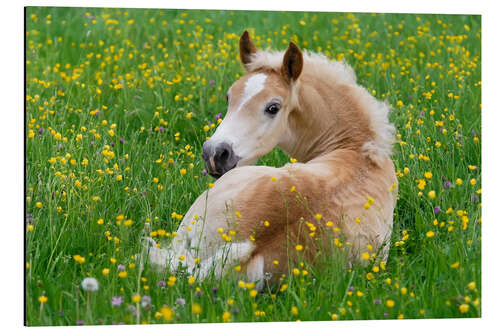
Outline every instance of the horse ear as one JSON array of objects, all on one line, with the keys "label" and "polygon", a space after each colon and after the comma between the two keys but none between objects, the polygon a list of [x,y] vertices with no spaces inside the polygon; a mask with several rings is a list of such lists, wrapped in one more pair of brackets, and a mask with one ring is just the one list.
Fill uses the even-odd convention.
[{"label": "horse ear", "polygon": [[240,39],[239,45],[240,49],[240,57],[241,61],[245,67],[246,68],[248,69],[247,66],[251,61],[251,56],[258,51],[257,50],[257,49],[253,43],[247,30],[245,30]]},{"label": "horse ear", "polygon": [[285,53],[281,69],[281,73],[285,80],[290,83],[297,80],[301,73],[303,66],[303,56],[301,51],[296,44],[290,41],[289,47]]}]

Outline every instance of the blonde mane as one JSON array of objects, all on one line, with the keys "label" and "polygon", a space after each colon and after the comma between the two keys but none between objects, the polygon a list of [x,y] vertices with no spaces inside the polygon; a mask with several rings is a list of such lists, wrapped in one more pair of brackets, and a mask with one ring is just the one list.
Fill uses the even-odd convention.
[{"label": "blonde mane", "polygon": [[[356,83],[356,75],[352,67],[342,61],[331,61],[325,55],[304,50],[303,55],[304,63],[303,72],[315,76],[325,78],[330,81],[334,81],[339,84],[350,86],[357,97],[362,110],[369,120],[370,128],[374,134],[374,139],[363,144],[362,150],[363,154],[369,158],[376,164],[382,166],[382,160],[387,156],[392,154],[392,146],[394,139],[395,127],[389,122],[388,115],[390,109],[388,103],[379,101],[375,98],[363,87]],[[260,50],[251,55],[251,62],[245,65],[249,72],[267,69],[279,72],[283,61],[284,51],[264,51]]]}]

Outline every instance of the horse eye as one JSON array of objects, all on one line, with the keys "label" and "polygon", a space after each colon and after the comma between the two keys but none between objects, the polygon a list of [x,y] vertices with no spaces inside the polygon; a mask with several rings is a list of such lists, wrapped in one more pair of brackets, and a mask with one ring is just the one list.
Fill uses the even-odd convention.
[{"label": "horse eye", "polygon": [[271,115],[273,115],[277,114],[281,107],[281,105],[277,103],[272,103],[266,107],[265,112]]}]

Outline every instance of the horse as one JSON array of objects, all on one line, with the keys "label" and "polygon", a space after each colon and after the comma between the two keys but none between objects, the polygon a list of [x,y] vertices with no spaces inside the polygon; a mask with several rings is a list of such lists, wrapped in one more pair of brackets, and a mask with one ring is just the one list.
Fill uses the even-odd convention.
[{"label": "horse", "polygon": [[[393,223],[393,214],[397,197],[397,180],[391,157],[394,127],[388,120],[389,104],[378,100],[356,82],[354,70],[344,62],[331,61],[323,54],[300,50],[296,43],[290,42],[286,52],[257,50],[247,30],[239,40],[240,60],[246,71],[227,91],[227,113],[213,135],[204,143],[202,156],[209,174],[216,179],[215,184],[198,197],[185,215],[171,244],[161,249],[150,238],[148,257],[153,267],[175,271],[181,267],[200,279],[215,275],[218,279],[236,266],[261,291],[266,280],[272,283],[288,274],[291,266],[299,258],[314,261],[320,249],[348,248],[348,263],[366,261],[366,254],[382,261],[387,260]],[[254,165],[260,157],[272,151],[276,146],[292,157],[291,162],[280,168]]]}]

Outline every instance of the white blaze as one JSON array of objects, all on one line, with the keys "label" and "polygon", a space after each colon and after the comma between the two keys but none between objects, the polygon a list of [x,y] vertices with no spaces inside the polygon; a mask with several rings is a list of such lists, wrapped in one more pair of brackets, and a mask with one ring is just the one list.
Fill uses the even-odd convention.
[{"label": "white blaze", "polygon": [[238,108],[238,111],[252,98],[264,89],[266,78],[267,80],[267,75],[262,73],[260,73],[252,76],[246,81],[242,100]]},{"label": "white blaze", "polygon": [[261,73],[252,76],[246,81],[240,104],[234,112],[226,116],[221,124],[220,124],[210,140],[214,142],[227,142],[231,144],[235,144],[242,141],[241,134],[241,130],[245,122],[240,116],[239,112],[242,107],[255,96],[264,89],[267,76],[268,75]]}]

